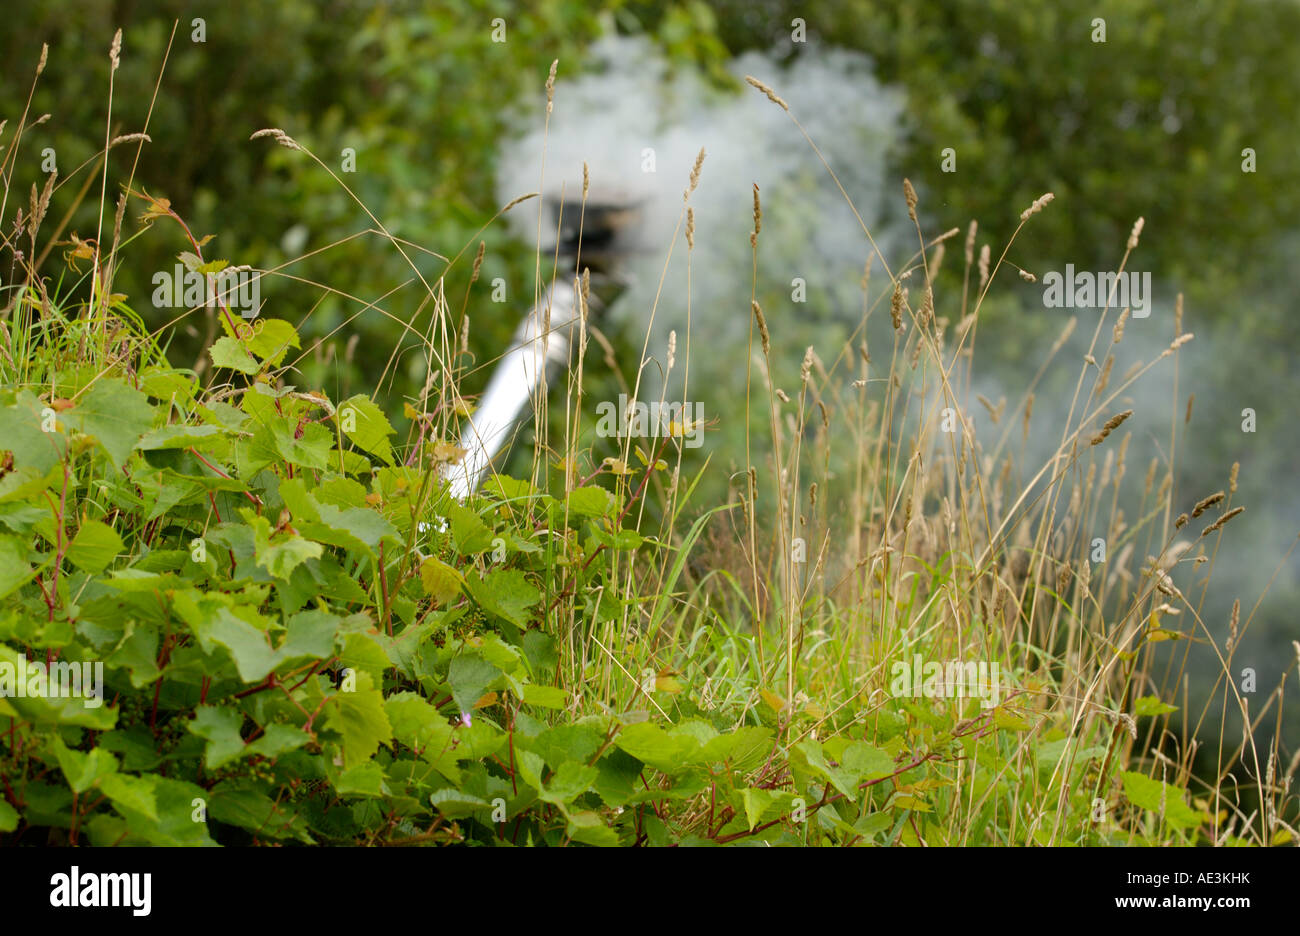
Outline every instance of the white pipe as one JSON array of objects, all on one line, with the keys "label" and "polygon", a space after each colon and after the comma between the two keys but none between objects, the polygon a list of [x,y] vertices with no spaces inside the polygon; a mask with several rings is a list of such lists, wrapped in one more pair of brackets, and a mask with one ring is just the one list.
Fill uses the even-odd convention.
[{"label": "white pipe", "polygon": [[[514,336],[510,348],[501,359],[487,387],[461,436],[460,447],[467,451],[460,463],[448,466],[445,472],[451,483],[451,493],[458,500],[463,500],[474,492],[487,474],[496,455],[511,441],[514,429],[523,414],[533,408],[535,395],[542,391],[547,368],[567,364],[571,327],[578,318],[577,298],[573,285],[557,278],[549,294],[521,323]],[[550,305],[550,334],[542,334],[548,300]]]}]

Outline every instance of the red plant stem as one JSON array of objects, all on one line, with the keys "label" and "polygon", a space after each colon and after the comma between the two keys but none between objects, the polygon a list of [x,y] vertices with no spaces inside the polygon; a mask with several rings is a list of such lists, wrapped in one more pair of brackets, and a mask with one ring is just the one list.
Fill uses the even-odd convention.
[{"label": "red plant stem", "polygon": [[274,688],[278,685],[275,673],[270,673],[264,682],[234,694],[232,698],[243,698],[249,695],[269,689]]},{"label": "red plant stem", "polygon": [[381,539],[379,553],[379,573],[381,586],[382,608],[387,635],[390,639],[393,635],[391,619],[390,602],[389,598],[385,564],[385,552],[384,543]]},{"label": "red plant stem", "polygon": [[[188,451],[197,458],[212,471],[224,479],[231,480],[231,476],[215,466],[202,455],[193,447],[190,447]],[[256,495],[246,490],[241,492],[252,502],[259,507],[263,506],[263,501]],[[215,503],[213,506],[215,511]]]}]

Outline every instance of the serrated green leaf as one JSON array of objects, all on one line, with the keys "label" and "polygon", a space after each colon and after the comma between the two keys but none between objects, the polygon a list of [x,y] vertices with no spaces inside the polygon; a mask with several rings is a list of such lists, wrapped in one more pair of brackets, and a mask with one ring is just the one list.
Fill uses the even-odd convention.
[{"label": "serrated green leaf", "polygon": [[77,424],[81,432],[95,438],[108,454],[115,467],[122,467],[141,436],[153,426],[154,411],[144,393],[117,380],[102,379],[96,381],[65,416]]},{"label": "serrated green leaf", "polygon": [[246,345],[238,339],[228,336],[222,336],[207,349],[215,367],[230,369],[249,375],[258,373],[262,366],[250,353]]},{"label": "serrated green leaf", "polygon": [[300,340],[296,329],[287,321],[271,318],[257,320],[252,336],[246,339],[247,348],[256,356],[272,366],[279,366],[290,348],[300,348]]},{"label": "serrated green leaf", "polygon": [[614,497],[604,488],[594,485],[574,489],[568,496],[566,502],[570,514],[589,517],[602,517],[610,515],[613,511],[616,503]]},{"label": "serrated green leaf", "polygon": [[295,535],[280,535],[268,547],[258,552],[256,563],[276,578],[287,580],[295,569],[305,561],[318,558],[323,554],[323,548],[320,544]]},{"label": "serrated green leaf", "polygon": [[472,572],[465,578],[465,585],[475,603],[490,613],[502,618],[519,627],[524,627],[528,621],[528,610],[540,600],[542,593],[529,583],[522,571],[501,569],[490,572],[486,578],[480,579],[477,573]]},{"label": "serrated green leaf", "polygon": [[371,676],[365,672],[357,672],[355,690],[348,692],[341,691],[331,697],[327,710],[326,726],[342,735],[344,768],[349,770],[371,758],[381,745],[392,740],[392,728],[385,711],[382,693],[375,688]]},{"label": "serrated green leaf", "polygon": [[1183,788],[1150,778],[1138,772],[1124,772],[1121,777],[1126,798],[1135,805],[1160,815],[1173,827],[1186,830],[1198,827],[1205,818],[1190,807],[1184,799],[1186,792]]},{"label": "serrated green leaf", "polygon": [[208,769],[215,770],[236,759],[244,752],[245,743],[240,733],[244,719],[241,713],[232,708],[204,705],[196,708],[194,717],[187,726],[189,732],[205,740],[204,763]]},{"label": "serrated green leaf", "polygon": [[342,431],[358,447],[380,458],[388,464],[393,464],[392,448],[388,436],[393,435],[395,431],[379,407],[364,395],[355,395],[339,406],[336,415]]},{"label": "serrated green leaf", "polygon": [[124,545],[122,540],[113,528],[99,521],[91,520],[83,523],[67,549],[66,558],[75,565],[93,574],[101,572],[122,552]]},{"label": "serrated green leaf", "polygon": [[76,751],[68,748],[56,735],[52,745],[60,768],[72,790],[78,793],[83,793],[118,770],[118,763],[113,754],[102,748],[96,747],[87,752]]}]

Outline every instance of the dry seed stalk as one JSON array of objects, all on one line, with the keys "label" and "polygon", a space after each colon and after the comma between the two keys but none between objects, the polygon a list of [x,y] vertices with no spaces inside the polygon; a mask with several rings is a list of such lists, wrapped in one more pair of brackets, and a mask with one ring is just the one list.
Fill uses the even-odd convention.
[{"label": "dry seed stalk", "polygon": [[1104,424],[1101,431],[1098,435],[1093,437],[1090,444],[1094,446],[1099,444],[1107,438],[1111,432],[1132,415],[1133,410],[1129,409],[1114,416]]},{"label": "dry seed stalk", "polygon": [[789,108],[786,102],[782,99],[768,86],[753,76],[745,75],[745,81],[749,84],[765,94],[772,102],[777,104],[788,112]]},{"label": "dry seed stalk", "polygon": [[552,112],[553,108],[554,90],[558,64],[558,58],[551,63],[546,83],[547,103],[546,111],[549,116]]},{"label": "dry seed stalk", "polygon": [[1143,217],[1139,217],[1133,227],[1127,243],[1127,249],[1130,250],[1136,249],[1145,223]]},{"label": "dry seed stalk", "polygon": [[1203,537],[1222,528],[1227,522],[1244,511],[1246,507],[1242,506],[1233,509],[1226,513],[1200,533],[1202,538]]},{"label": "dry seed stalk", "polygon": [[761,308],[757,300],[751,300],[752,309],[760,334],[762,349],[765,356],[769,355],[770,347],[770,339],[767,324]]},{"label": "dry seed stalk", "polygon": [[1222,490],[1203,499],[1196,504],[1191,515],[1192,518],[1197,518],[1207,509],[1213,506],[1225,498],[1225,494]]},{"label": "dry seed stalk", "polygon": [[697,156],[690,175],[689,187],[684,197],[688,198],[697,188],[702,170],[702,166],[706,155],[705,149],[702,147]]},{"label": "dry seed stalk", "polygon": [[1030,207],[1021,213],[1020,217],[1022,222],[1027,221],[1029,217],[1040,212],[1047,204],[1054,200],[1054,193],[1048,192],[1041,196],[1032,203]]},{"label": "dry seed stalk", "polygon": [[484,241],[480,241],[478,249],[473,263],[470,284],[473,285],[479,277],[483,260],[485,255],[485,248],[486,246]]},{"label": "dry seed stalk", "polygon": [[1118,344],[1122,338],[1124,333],[1124,327],[1130,314],[1130,310],[1127,306],[1121,313],[1113,329],[1113,344]]}]

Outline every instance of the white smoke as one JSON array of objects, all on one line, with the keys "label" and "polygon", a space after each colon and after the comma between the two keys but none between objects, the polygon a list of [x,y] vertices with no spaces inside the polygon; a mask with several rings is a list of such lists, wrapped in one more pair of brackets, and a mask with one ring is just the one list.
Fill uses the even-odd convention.
[{"label": "white smoke", "polygon": [[[497,175],[502,202],[528,191],[564,192],[566,204],[581,198],[583,161],[589,165],[593,202],[606,197],[639,202],[642,214],[631,265],[634,283],[612,311],[616,325],[639,337],[653,321],[651,352],[662,347],[671,328],[684,343],[687,300],[683,197],[699,149],[707,151],[700,183],[691,198],[696,226],[691,278],[692,367],[708,365],[699,349],[726,355],[732,368],[744,368],[744,338],[750,327],[752,184],[760,187],[764,217],[759,256],[760,298],[765,285],[785,296],[785,307],[767,307],[775,351],[801,358],[805,343],[786,322],[805,328],[811,321],[855,323],[862,313],[858,281],[870,248],[858,222],[818,158],[785,111],[748,85],[722,89],[689,68],[670,69],[650,43],[640,38],[606,38],[591,48],[592,70],[573,80],[558,80],[548,133],[543,137],[545,110],[520,117],[529,129],[506,146]],[[876,83],[865,55],[809,47],[786,66],[752,52],[730,62],[729,70],[738,80],[751,73],[784,97],[820,148],[868,225],[878,216],[885,185],[886,151],[898,139],[901,98]],[[537,212],[512,212],[515,233],[531,242],[537,239]],[[795,276],[806,281],[808,300],[803,306],[789,302]],[[541,243],[551,241],[544,217]]]}]

